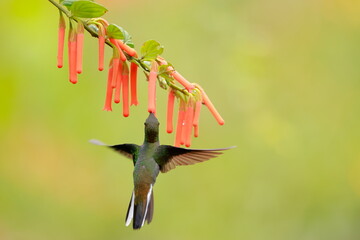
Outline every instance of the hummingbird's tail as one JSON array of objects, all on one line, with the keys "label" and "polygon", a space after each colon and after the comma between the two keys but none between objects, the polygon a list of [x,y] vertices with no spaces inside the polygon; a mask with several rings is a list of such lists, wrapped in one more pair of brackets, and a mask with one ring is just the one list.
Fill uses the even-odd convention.
[{"label": "hummingbird's tail", "polygon": [[148,224],[152,221],[152,220],[154,208],[154,198],[152,189],[153,185],[151,184],[147,194],[143,198],[141,195],[137,196],[136,197],[134,191],[133,191],[131,199],[129,205],[126,217],[126,226],[130,226],[131,220],[133,220],[133,229],[140,229],[144,224],[146,220]]}]

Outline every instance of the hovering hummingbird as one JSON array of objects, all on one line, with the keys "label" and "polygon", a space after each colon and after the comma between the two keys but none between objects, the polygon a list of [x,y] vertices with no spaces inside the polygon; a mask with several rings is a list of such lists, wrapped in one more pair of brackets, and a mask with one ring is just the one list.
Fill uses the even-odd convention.
[{"label": "hovering hummingbird", "polygon": [[168,145],[160,145],[159,140],[159,122],[153,113],[150,114],[145,123],[145,137],[143,145],[130,144],[106,145],[97,140],[89,140],[95,144],[108,146],[124,156],[133,160],[134,168],[133,174],[134,186],[125,221],[125,225],[128,227],[133,219],[133,229],[140,229],[144,224],[146,220],[148,224],[152,221],[154,209],[154,200],[153,187],[159,172],[166,173],[177,166],[186,165],[190,165],[208,160],[222,154],[222,151],[233,148],[233,147],[217,149],[188,149],[176,147]]}]

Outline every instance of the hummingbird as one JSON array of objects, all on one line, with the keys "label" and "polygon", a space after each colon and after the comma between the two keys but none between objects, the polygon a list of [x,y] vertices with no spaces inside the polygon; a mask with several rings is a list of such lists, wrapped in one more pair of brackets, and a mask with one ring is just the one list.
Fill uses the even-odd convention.
[{"label": "hummingbird", "polygon": [[133,177],[134,189],[132,193],[124,224],[128,226],[133,222],[133,229],[139,229],[144,226],[145,221],[149,224],[152,220],[154,211],[154,197],[153,188],[159,172],[165,173],[173,169],[177,166],[194,164],[208,160],[222,154],[222,151],[230,149],[235,147],[212,149],[189,149],[171,146],[172,145],[160,145],[159,138],[159,122],[153,113],[150,113],[144,124],[145,126],[145,136],[143,144],[140,146],[136,144],[131,144],[107,145],[97,140],[90,140],[90,142],[99,145],[104,145],[112,149],[133,161],[134,166]]}]

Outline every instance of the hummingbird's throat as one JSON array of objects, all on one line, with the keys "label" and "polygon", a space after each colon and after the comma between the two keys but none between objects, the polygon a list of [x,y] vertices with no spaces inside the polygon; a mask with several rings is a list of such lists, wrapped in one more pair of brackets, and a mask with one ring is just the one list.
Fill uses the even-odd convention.
[{"label": "hummingbird's throat", "polygon": [[153,113],[150,113],[150,114],[145,123],[145,141],[151,143],[157,142],[159,139],[158,135],[159,131],[159,123],[157,119]]},{"label": "hummingbird's throat", "polygon": [[146,129],[145,132],[145,141],[148,142],[153,143],[159,141],[158,132],[159,131],[155,131],[151,129],[150,131],[150,129]]}]

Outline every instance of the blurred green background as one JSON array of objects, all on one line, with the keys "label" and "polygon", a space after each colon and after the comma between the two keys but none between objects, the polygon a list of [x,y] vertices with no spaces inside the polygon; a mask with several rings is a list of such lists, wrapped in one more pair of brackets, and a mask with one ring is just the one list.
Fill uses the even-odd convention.
[{"label": "blurred green background", "polygon": [[[122,118],[120,106],[111,113],[102,111],[105,93],[106,73],[97,71],[97,41],[88,35],[85,40],[84,72],[75,86],[68,82],[67,63],[63,69],[56,69],[57,28],[58,22],[57,10],[46,0],[25,1],[1,0],[0,84],[0,240],[110,239],[222,239],[277,240],[360,239],[360,126],[360,2],[356,0],[306,0],[302,1],[268,0],[203,0],[101,1],[110,11],[103,17],[122,26],[132,34],[137,50],[147,39],[156,39],[165,46],[164,57],[174,64],[181,73],[191,81],[202,85],[226,121],[225,126],[219,126],[204,107],[201,118],[200,137],[193,142],[193,148],[237,147],[218,158],[202,164],[180,168],[160,176],[155,187],[155,214],[153,222],[139,231],[124,227],[124,220],[132,189],[132,165],[130,161],[109,150],[88,143],[89,139],[96,138],[111,144],[128,142],[143,143],[143,123],[146,117],[146,80],[139,74],[140,107],[132,108],[130,118]],[[161,141],[165,144],[173,144],[173,136],[165,133],[164,125],[166,104],[166,92],[158,90],[158,115],[161,122]]]}]

